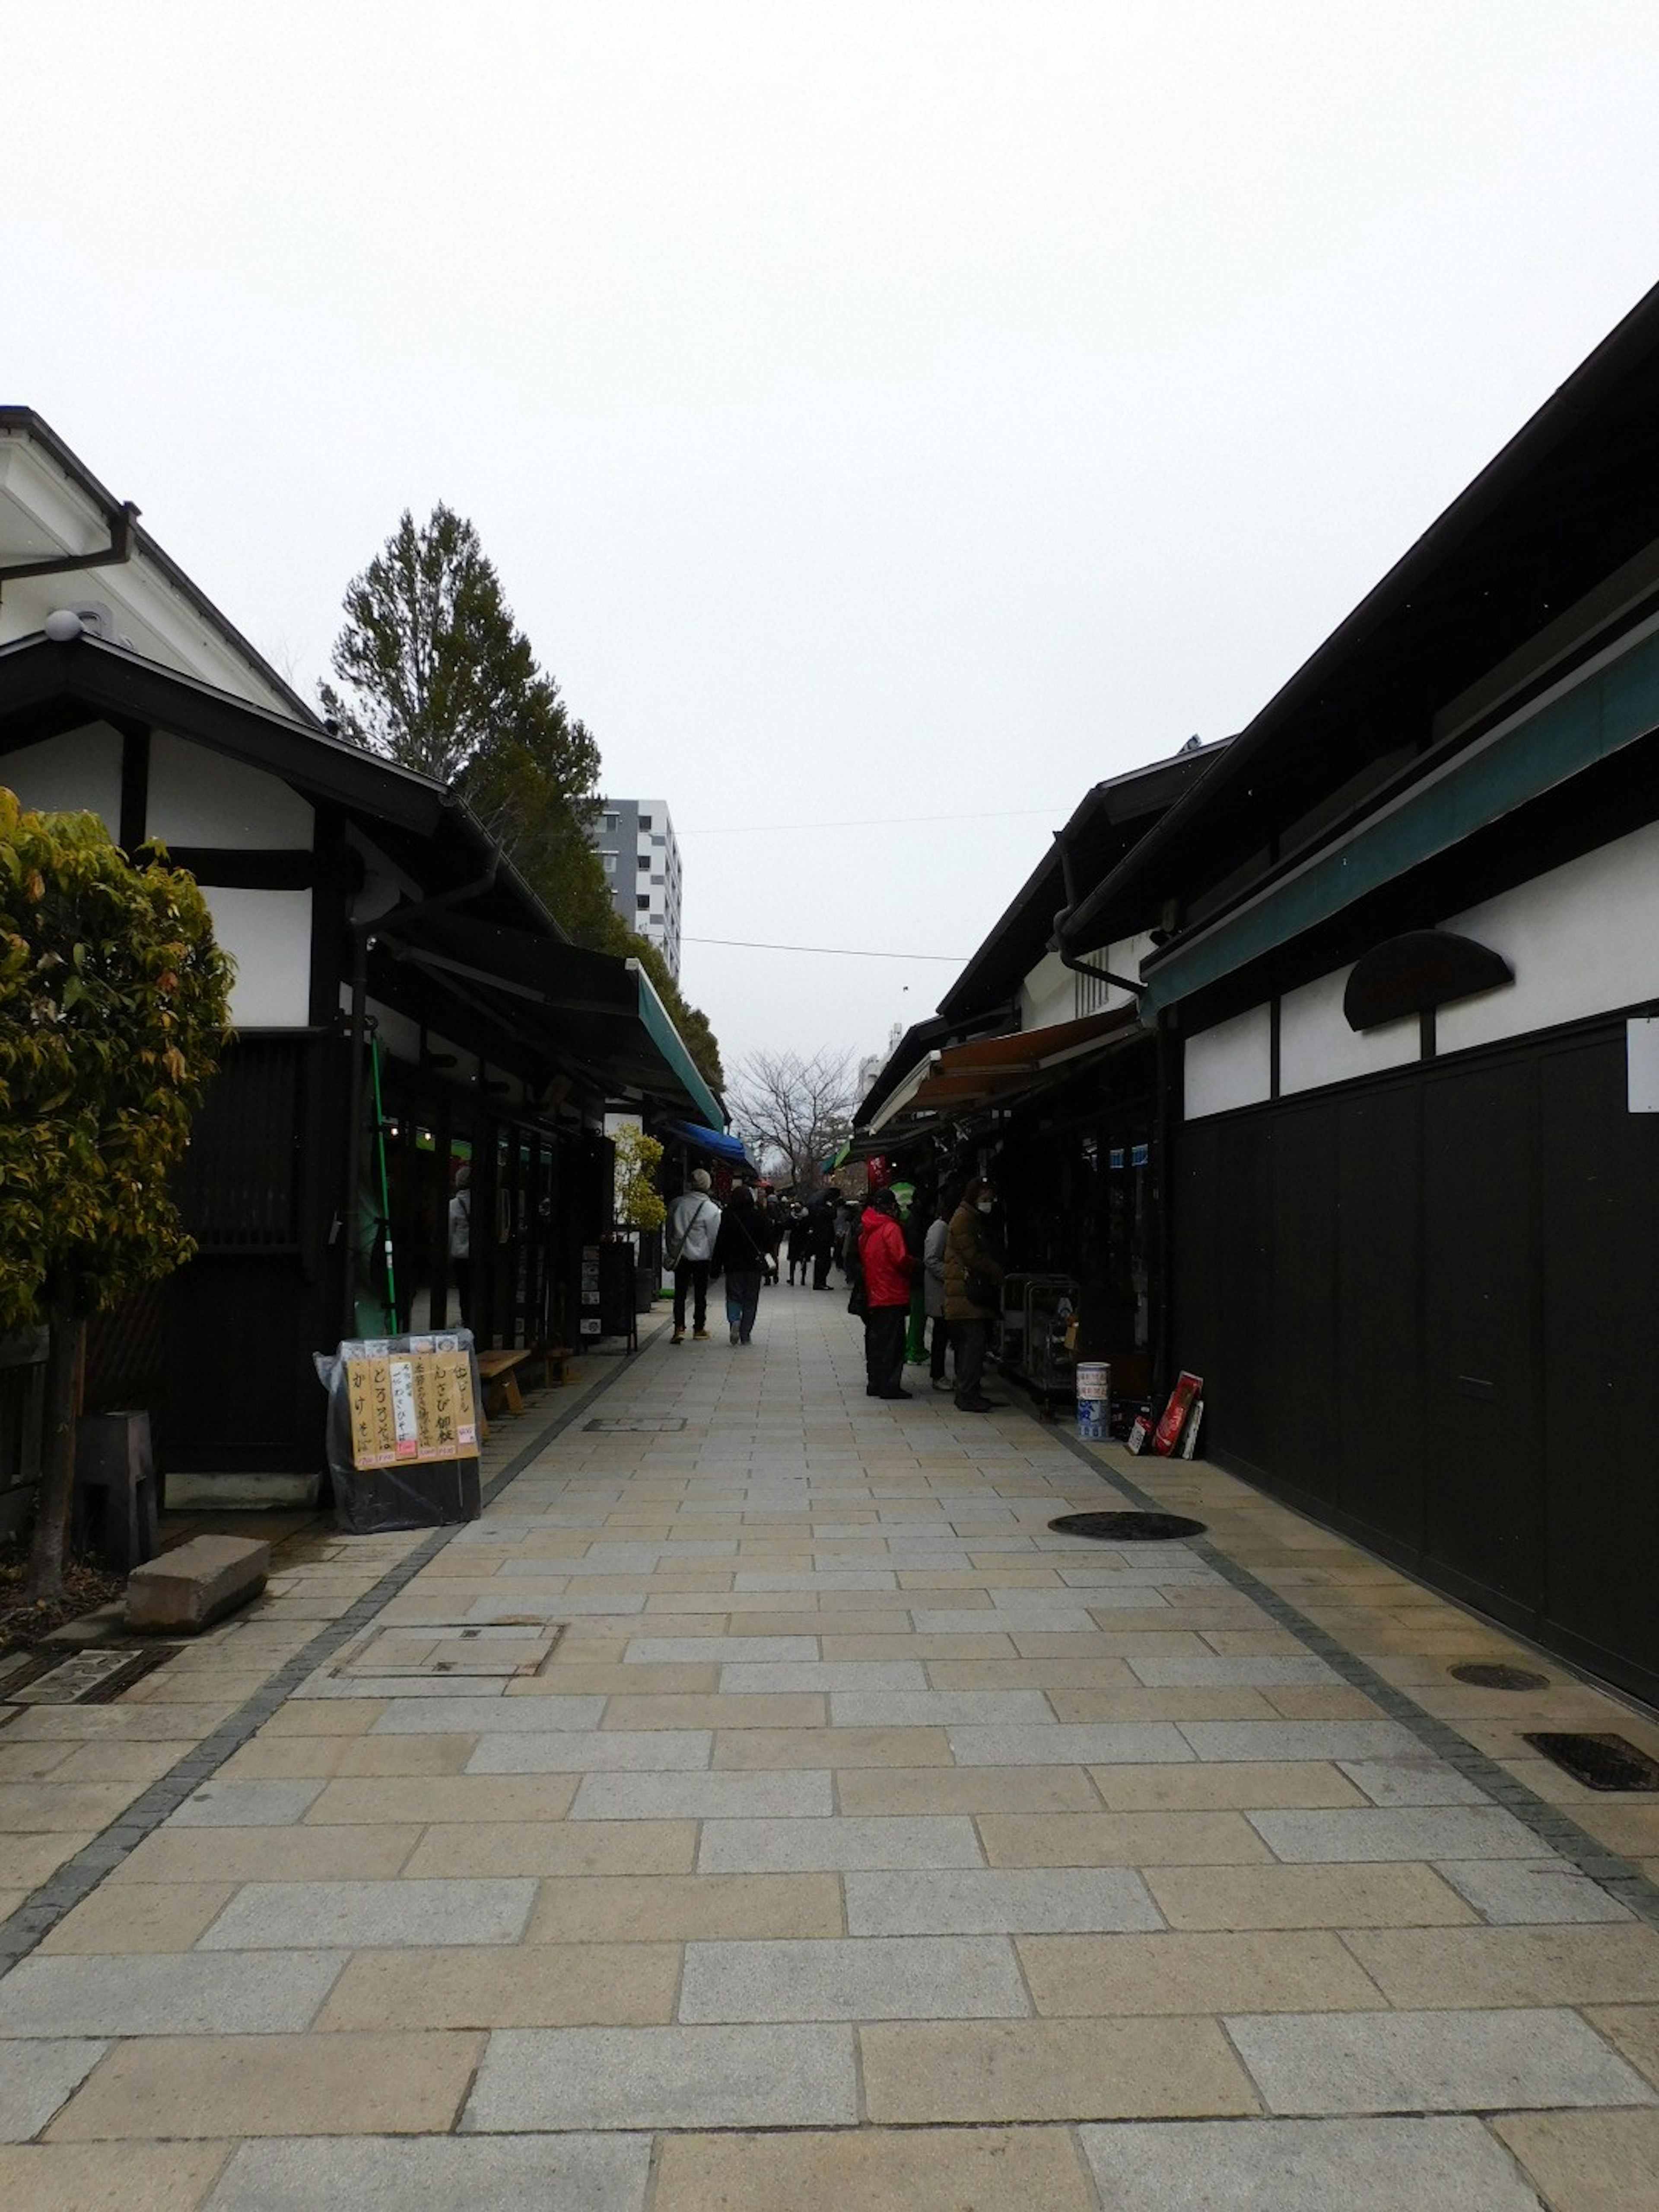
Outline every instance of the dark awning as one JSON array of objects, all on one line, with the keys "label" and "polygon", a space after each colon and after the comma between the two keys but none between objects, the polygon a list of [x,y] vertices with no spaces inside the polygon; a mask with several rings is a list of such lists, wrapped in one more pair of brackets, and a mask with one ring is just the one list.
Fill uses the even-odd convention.
[{"label": "dark awning", "polygon": [[685,1121],[671,1119],[658,1123],[658,1132],[670,1136],[707,1155],[736,1167],[754,1170],[754,1163],[750,1160],[742,1141],[728,1133]]}]

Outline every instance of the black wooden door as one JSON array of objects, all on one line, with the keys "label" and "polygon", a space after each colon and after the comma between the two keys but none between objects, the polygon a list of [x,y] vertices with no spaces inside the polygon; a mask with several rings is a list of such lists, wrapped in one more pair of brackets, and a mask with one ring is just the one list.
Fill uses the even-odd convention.
[{"label": "black wooden door", "polygon": [[1424,1546],[1420,1181],[1420,1085],[1415,1079],[1343,1098],[1340,1103],[1336,1188],[1338,1390],[1340,1426],[1339,1509],[1363,1534],[1415,1556]]},{"label": "black wooden door", "polygon": [[1432,1073],[1423,1085],[1423,1170],[1425,1549],[1431,1565],[1451,1586],[1510,1618],[1537,1606],[1543,1585],[1542,1394],[1536,1316],[1538,1161],[1534,1087],[1529,1066],[1522,1061]]}]

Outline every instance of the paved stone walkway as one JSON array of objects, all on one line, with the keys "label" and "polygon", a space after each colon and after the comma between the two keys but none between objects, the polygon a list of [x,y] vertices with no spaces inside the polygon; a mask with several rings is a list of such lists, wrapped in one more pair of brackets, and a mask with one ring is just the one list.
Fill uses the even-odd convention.
[{"label": "paved stone walkway", "polygon": [[[1450,1682],[1457,1656],[1516,1656],[1504,1638],[1374,1560],[1200,1464],[1155,1475],[1113,1450],[1097,1456],[1208,1522],[1214,1546],[1105,1548],[1048,1532],[1057,1512],[1115,1502],[1094,1467],[1018,1410],[975,1419],[924,1390],[909,1406],[871,1402],[840,1298],[769,1292],[753,1347],[654,1342],[506,1489],[482,1522],[453,1537],[0,1984],[0,2200],[9,2212],[313,2212],[321,2205],[425,2212],[1633,2212],[1659,2205],[1659,1940],[1636,1881],[1605,1887],[1557,1852],[1507,1778],[1524,1779],[1611,1851],[1659,1857],[1659,1801],[1589,1801],[1519,1741],[1529,1725],[1615,1727],[1659,1749],[1643,1722],[1563,1676],[1529,1700]],[[87,1733],[142,1761],[165,1684],[113,1707],[28,1713],[0,1731],[0,1793],[50,1788]],[[230,1640],[191,1655],[205,1680],[236,1666]]]}]

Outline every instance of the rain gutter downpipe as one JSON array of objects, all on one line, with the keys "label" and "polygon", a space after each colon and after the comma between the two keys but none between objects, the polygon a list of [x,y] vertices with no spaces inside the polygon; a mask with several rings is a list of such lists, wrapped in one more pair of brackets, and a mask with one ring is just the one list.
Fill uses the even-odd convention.
[{"label": "rain gutter downpipe", "polygon": [[368,950],[375,934],[484,895],[495,884],[502,858],[496,848],[483,874],[448,892],[391,909],[379,915],[349,921],[352,940],[349,1037],[350,1052],[344,1202],[343,1211],[346,1244],[342,1336],[348,1340],[355,1335],[361,1262],[357,1233],[359,1186],[362,1176],[366,1048],[368,1039],[367,988]]},{"label": "rain gutter downpipe", "polygon": [[1067,948],[1065,929],[1079,903],[1071,855],[1062,830],[1053,833],[1062,873],[1066,904],[1054,920],[1054,946],[1065,968],[1124,990],[1138,999],[1147,987],[1142,982],[1087,962]]}]

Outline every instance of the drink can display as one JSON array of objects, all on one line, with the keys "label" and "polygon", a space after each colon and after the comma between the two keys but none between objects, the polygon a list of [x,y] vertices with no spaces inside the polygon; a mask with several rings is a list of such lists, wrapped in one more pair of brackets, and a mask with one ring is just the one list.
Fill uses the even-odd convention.
[{"label": "drink can display", "polygon": [[1109,1436],[1110,1392],[1110,1367],[1109,1363],[1081,1362],[1076,1367],[1077,1432],[1080,1440],[1105,1441]]}]

